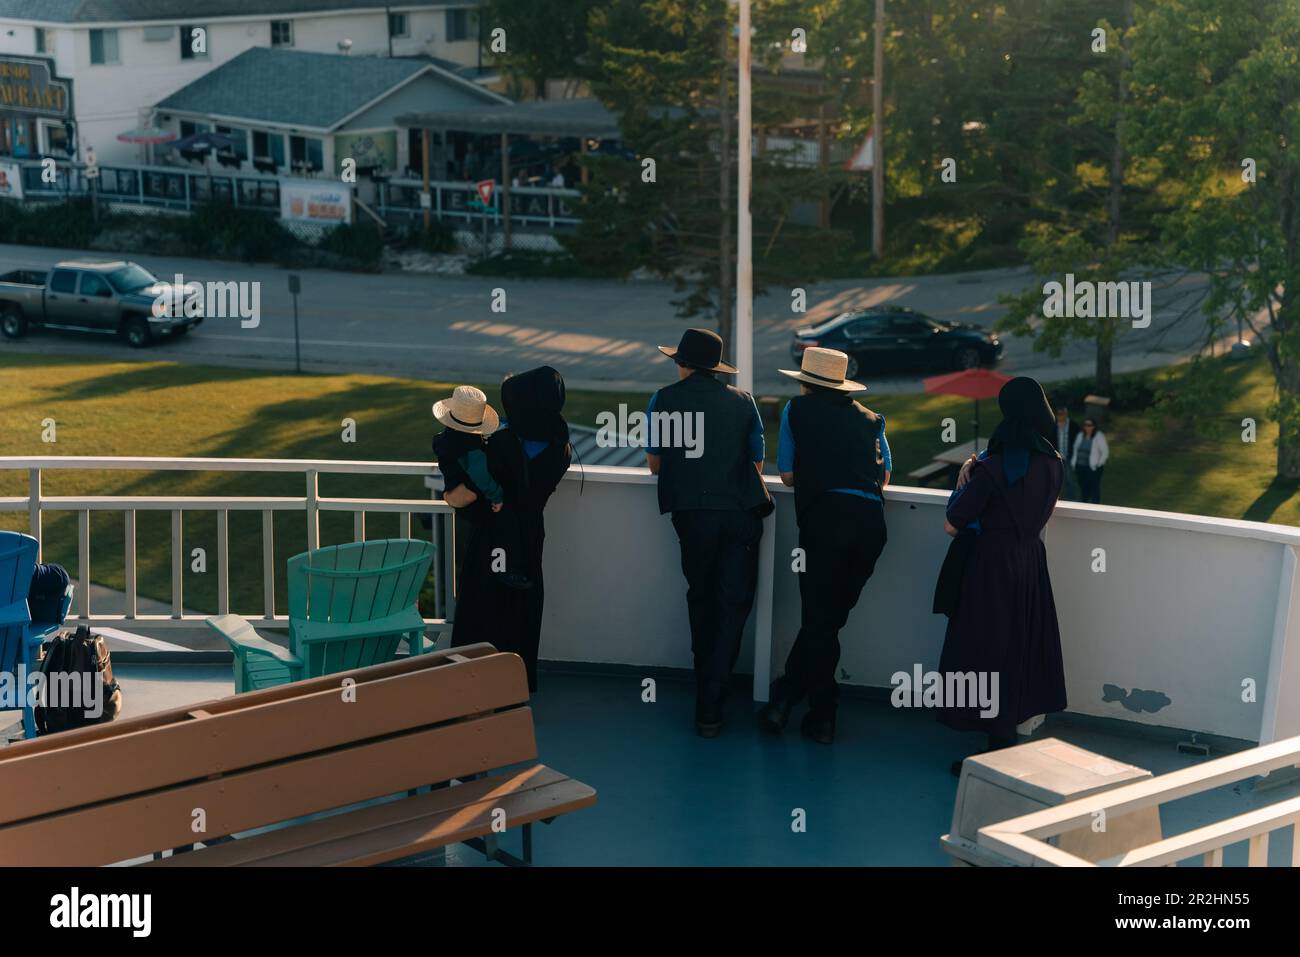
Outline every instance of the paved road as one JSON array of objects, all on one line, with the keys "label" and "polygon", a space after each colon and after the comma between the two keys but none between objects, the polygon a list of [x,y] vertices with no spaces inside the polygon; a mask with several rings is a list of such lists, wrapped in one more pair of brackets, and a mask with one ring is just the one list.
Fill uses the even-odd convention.
[{"label": "paved road", "polygon": [[[654,346],[674,342],[689,323],[674,316],[672,286],[654,281],[522,280],[406,274],[362,275],[309,270],[302,273],[304,288],[300,301],[303,360],[307,368],[320,371],[352,371],[439,380],[492,381],[507,373],[546,363],[560,369],[572,387],[648,389],[662,384],[671,371]],[[1005,269],[946,276],[818,283],[808,287],[808,313],[791,314],[789,290],[774,288],[755,302],[756,390],[789,390],[788,381],[774,370],[790,365],[788,351],[791,332],[850,308],[897,301],[935,316],[990,326],[1004,311],[997,301],[1000,294],[1018,291],[1030,281],[1027,269]],[[159,344],[143,354],[153,359],[259,368],[293,367],[293,312],[284,269],[124,253],[167,280],[179,272],[189,281],[261,281],[260,327],[243,330],[235,319],[211,320],[184,340]],[[1168,291],[1158,292],[1151,329],[1130,331],[1118,342],[1116,371],[1164,365],[1191,354],[1206,332],[1199,314],[1176,323],[1172,319],[1203,282],[1190,276]],[[1094,349],[1086,343],[1072,343],[1058,361],[1033,352],[1029,342],[1008,337],[1001,371],[1034,375],[1048,381],[1091,373]],[[18,343],[3,341],[1,348],[16,351],[140,358],[141,354],[108,337],[43,330]],[[64,258],[112,259],[106,254],[0,244],[0,273],[17,268],[46,268]],[[918,388],[919,375],[871,382],[875,391],[910,391]],[[490,301],[495,287],[506,290],[506,312],[493,313]]]}]

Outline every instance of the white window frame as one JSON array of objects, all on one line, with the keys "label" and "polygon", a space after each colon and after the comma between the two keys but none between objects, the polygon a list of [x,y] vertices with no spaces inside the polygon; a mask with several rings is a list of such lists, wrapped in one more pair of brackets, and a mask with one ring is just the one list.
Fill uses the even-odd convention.
[{"label": "white window frame", "polygon": [[[121,65],[121,54],[120,33],[117,28],[93,28],[88,31],[88,40],[91,66],[106,65]],[[94,39],[97,33],[100,37],[100,45],[104,58],[97,62],[94,57]],[[113,42],[114,52],[111,60],[108,56],[107,41],[111,34]]]},{"label": "white window frame", "polygon": [[[293,19],[271,20],[271,46],[274,48],[291,47],[295,46],[294,23]],[[277,27],[287,27],[288,31],[288,39],[284,42],[277,42],[276,37]]]}]

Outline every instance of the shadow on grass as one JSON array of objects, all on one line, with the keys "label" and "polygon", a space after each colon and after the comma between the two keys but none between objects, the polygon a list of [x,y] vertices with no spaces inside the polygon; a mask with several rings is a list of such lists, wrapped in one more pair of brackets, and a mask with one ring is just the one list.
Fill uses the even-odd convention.
[{"label": "shadow on grass", "polygon": [[1242,518],[1249,521],[1268,522],[1281,506],[1285,504],[1300,491],[1300,481],[1275,478],[1245,511]]}]

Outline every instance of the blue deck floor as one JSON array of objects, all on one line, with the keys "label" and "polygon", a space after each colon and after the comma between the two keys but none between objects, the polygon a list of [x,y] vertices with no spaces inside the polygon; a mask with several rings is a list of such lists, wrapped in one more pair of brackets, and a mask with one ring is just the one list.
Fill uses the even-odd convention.
[{"label": "blue deck floor", "polygon": [[[978,746],[977,736],[957,734],[938,725],[928,713],[892,709],[887,702],[849,698],[842,702],[837,742],[827,747],[800,737],[796,717],[783,738],[765,736],[753,724],[749,701],[733,699],[721,737],[701,740],[693,731],[693,688],[684,682],[659,680],[657,703],[642,703],[641,678],[545,673],[533,702],[540,760],[593,786],[599,794],[596,806],[535,830],[534,847],[538,865],[944,865],[950,862],[937,840],[949,827],[958,782],[949,774],[949,763]],[[228,666],[122,664],[116,667],[131,715],[223,696],[232,692]],[[1160,774],[1206,759],[1178,753],[1172,741],[1066,723],[1051,723],[1039,732]],[[1161,813],[1166,836],[1300,793],[1300,783],[1260,790],[1245,785],[1223,788],[1167,806]],[[476,865],[482,857],[459,846],[446,853],[447,865]],[[1290,839],[1278,834],[1269,855],[1275,865],[1289,860]],[[807,832],[795,833],[790,825],[796,808],[806,812]],[[1245,863],[1244,845],[1229,849],[1225,863]],[[508,835],[503,845],[517,853],[517,836]]]}]

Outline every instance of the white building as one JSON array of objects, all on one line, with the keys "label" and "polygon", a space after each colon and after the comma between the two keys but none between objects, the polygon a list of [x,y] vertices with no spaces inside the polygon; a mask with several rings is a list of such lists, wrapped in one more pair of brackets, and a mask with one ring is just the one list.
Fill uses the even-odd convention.
[{"label": "white building", "polygon": [[477,2],[406,3],[377,0],[0,0],[0,156],[66,155],[69,133],[73,133],[78,154],[93,146],[100,163],[138,162],[139,148],[118,141],[117,136],[148,121],[151,106],[253,47],[286,47],[308,52],[345,53],[355,56],[429,56],[471,68],[480,64]]}]

